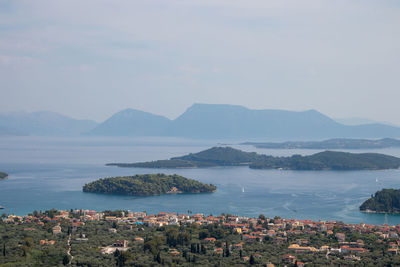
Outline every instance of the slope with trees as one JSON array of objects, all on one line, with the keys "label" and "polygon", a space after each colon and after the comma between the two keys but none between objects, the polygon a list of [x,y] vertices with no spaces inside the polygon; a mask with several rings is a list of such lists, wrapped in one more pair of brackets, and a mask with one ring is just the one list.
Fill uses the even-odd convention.
[{"label": "slope with trees", "polygon": [[400,190],[392,189],[382,189],[374,194],[360,206],[360,210],[366,212],[387,213],[400,213]]},{"label": "slope with trees", "polygon": [[354,153],[331,151],[325,151],[308,156],[294,155],[290,157],[271,157],[264,161],[255,162],[250,165],[250,168],[259,169],[271,169],[276,168],[280,169],[301,170],[371,170],[392,169],[396,169],[400,167],[400,160],[399,158],[387,155],[375,153]]}]

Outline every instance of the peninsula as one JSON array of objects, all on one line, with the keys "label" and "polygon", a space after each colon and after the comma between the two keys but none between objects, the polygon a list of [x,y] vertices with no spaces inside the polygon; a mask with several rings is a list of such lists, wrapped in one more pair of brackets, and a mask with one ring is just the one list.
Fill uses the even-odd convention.
[{"label": "peninsula", "polygon": [[4,172],[0,172],[0,180],[5,179],[8,177],[8,174]]},{"label": "peninsula", "polygon": [[108,166],[147,168],[191,168],[206,167],[229,166],[248,166],[254,169],[274,169],[297,170],[369,170],[396,169],[400,167],[400,158],[382,154],[374,153],[360,153],[362,154],[332,151],[326,151],[314,154],[309,156],[295,155],[288,157],[277,157],[260,154],[253,152],[246,152],[229,147],[215,147],[200,152],[179,157],[175,157],[168,160],[160,160],[147,162],[129,163],[109,163]]},{"label": "peninsula", "polygon": [[209,184],[204,184],[195,180],[186,178],[175,174],[174,175],[158,174],[146,174],[142,175],[128,176],[123,177],[103,178],[87,184],[83,186],[83,191],[86,192],[108,194],[114,194],[136,196],[151,196],[172,193],[200,193],[213,192],[216,190],[216,186]]},{"label": "peninsula", "polygon": [[258,148],[273,149],[379,149],[393,147],[400,147],[400,140],[395,139],[391,138],[377,139],[357,139],[339,138],[320,141],[293,141],[277,143],[271,142],[249,142],[241,143],[241,145],[250,145],[254,146]]},{"label": "peninsula", "polygon": [[400,213],[400,190],[392,189],[382,189],[376,193],[367,200],[360,206],[360,210],[365,212],[378,213],[393,213],[397,214]]}]

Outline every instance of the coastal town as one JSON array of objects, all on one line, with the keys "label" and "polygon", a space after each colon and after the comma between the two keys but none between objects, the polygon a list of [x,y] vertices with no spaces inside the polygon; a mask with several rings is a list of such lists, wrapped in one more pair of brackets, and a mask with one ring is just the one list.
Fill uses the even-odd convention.
[{"label": "coastal town", "polygon": [[[152,255],[149,259],[156,264],[165,264],[166,259],[172,263],[189,263],[194,261],[200,262],[203,255],[212,260],[216,259],[226,263],[230,256],[232,262],[271,266],[303,266],[315,263],[315,259],[323,259],[325,263],[339,262],[344,263],[361,263],[365,260],[373,259],[374,253],[380,255],[381,259],[389,258],[391,262],[399,262],[400,226],[357,224],[347,224],[335,221],[321,221],[286,219],[278,217],[270,218],[261,215],[257,218],[253,218],[224,214],[217,216],[190,213],[186,214],[168,213],[148,214],[144,212],[75,210],[63,211],[50,210],[45,212],[35,212],[26,216],[3,215],[0,227],[0,233],[4,239],[7,227],[17,226],[28,237],[29,233],[46,229],[46,238],[34,240],[32,246],[41,248],[54,246],[58,243],[67,252],[62,259],[65,265],[79,265],[79,253],[73,246],[88,246],[81,251],[89,249],[99,257],[127,257],[130,250],[134,255],[138,251]],[[7,248],[8,244],[3,242],[3,264],[8,255],[4,251],[17,248]],[[91,240],[101,235],[105,238],[94,245],[89,245]],[[272,255],[271,247],[279,248],[279,255]],[[176,241],[171,241],[171,230],[176,231]],[[161,235],[166,239],[158,240]],[[97,227],[94,234],[93,226]],[[29,251],[22,253],[27,255]]]}]

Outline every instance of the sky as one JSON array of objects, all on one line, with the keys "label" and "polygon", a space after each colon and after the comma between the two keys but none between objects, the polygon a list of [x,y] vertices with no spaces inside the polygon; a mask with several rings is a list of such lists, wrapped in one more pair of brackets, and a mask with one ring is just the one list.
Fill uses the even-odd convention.
[{"label": "sky", "polygon": [[0,112],[51,110],[76,118],[103,121],[114,113],[126,108],[132,108],[159,114],[174,119],[194,103],[237,104],[256,109],[317,110],[333,118],[359,117],[400,124],[400,0],[340,0],[292,0],[144,0],[140,1],[68,0],[26,0],[0,0]]}]

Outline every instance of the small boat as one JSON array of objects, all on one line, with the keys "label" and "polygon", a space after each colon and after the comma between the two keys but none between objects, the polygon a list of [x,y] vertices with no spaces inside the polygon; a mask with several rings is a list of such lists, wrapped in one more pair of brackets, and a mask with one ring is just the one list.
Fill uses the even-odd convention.
[{"label": "small boat", "polygon": [[0,205],[0,209],[5,209],[5,207],[1,206]]},{"label": "small boat", "polygon": [[379,181],[377,177],[376,179],[376,183],[380,182]]},{"label": "small boat", "polygon": [[242,191],[244,194],[245,190],[244,187],[242,187]]}]

